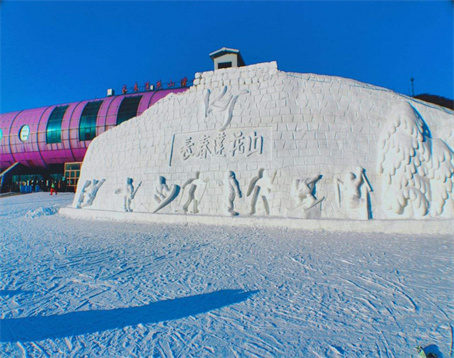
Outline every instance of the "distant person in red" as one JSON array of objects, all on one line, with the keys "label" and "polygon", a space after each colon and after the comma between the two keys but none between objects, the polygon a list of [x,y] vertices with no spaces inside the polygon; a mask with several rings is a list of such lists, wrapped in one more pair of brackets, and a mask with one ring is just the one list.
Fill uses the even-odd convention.
[{"label": "distant person in red", "polygon": [[57,196],[58,194],[58,193],[56,189],[54,181],[53,183],[52,181],[50,190],[50,194],[51,196],[54,192]]}]

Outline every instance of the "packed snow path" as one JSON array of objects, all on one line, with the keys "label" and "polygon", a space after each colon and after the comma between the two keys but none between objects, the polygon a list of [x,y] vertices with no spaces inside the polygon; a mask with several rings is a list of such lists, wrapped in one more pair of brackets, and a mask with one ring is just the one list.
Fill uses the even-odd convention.
[{"label": "packed snow path", "polygon": [[454,246],[452,236],[420,236],[310,232],[290,230],[144,224],[130,224],[66,219],[56,214],[56,208],[72,203],[74,195],[40,193],[0,198],[0,310],[0,351],[2,356],[39,356],[172,357],[403,357],[416,356],[415,345],[430,346],[448,358],[452,340],[453,304],[453,260]]}]

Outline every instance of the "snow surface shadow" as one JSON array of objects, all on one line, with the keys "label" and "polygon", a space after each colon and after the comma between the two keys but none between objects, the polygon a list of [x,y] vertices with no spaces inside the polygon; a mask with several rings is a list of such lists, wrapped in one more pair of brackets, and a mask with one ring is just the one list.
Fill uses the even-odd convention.
[{"label": "snow surface shadow", "polygon": [[215,292],[156,302],[143,306],[105,310],[99,310],[75,312],[59,315],[26,317],[0,320],[0,342],[29,342],[91,333],[137,325],[155,323],[182,318],[195,315],[244,301],[258,291],[252,291],[246,292],[242,290],[221,290]]},{"label": "snow surface shadow", "polygon": [[23,294],[30,294],[34,292],[32,291],[26,291],[19,289],[15,290],[0,290],[0,297],[5,296],[13,296]]},{"label": "snow surface shadow", "polygon": [[435,355],[435,357],[439,358],[443,358],[443,354],[442,353],[439,349],[437,345],[431,344],[431,345],[424,347],[424,349],[423,350],[427,357],[428,357]]}]

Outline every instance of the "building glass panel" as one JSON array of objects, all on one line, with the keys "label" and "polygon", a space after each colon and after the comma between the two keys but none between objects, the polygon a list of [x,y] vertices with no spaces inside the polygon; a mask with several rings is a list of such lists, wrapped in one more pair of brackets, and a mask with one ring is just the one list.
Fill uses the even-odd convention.
[{"label": "building glass panel", "polygon": [[49,118],[46,131],[46,144],[57,143],[61,143],[61,130],[63,117],[66,111],[69,106],[60,106],[55,108],[52,112]]},{"label": "building glass panel", "polygon": [[140,102],[142,98],[142,96],[135,96],[133,97],[128,97],[124,98],[120,105],[118,112],[117,119],[117,125],[118,125],[128,120],[133,117],[137,116],[138,107]]},{"label": "building glass panel", "polygon": [[96,121],[99,110],[101,105],[103,101],[97,101],[93,102],[88,102],[83,111],[80,119],[79,132],[79,140],[82,141],[92,140],[96,135]]}]

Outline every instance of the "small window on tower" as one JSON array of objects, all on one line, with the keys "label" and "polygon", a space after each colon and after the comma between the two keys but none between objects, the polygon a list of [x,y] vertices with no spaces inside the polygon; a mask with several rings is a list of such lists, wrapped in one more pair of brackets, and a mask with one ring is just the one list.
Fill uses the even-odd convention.
[{"label": "small window on tower", "polygon": [[232,62],[220,62],[218,65],[218,69],[228,68],[232,67]]}]

